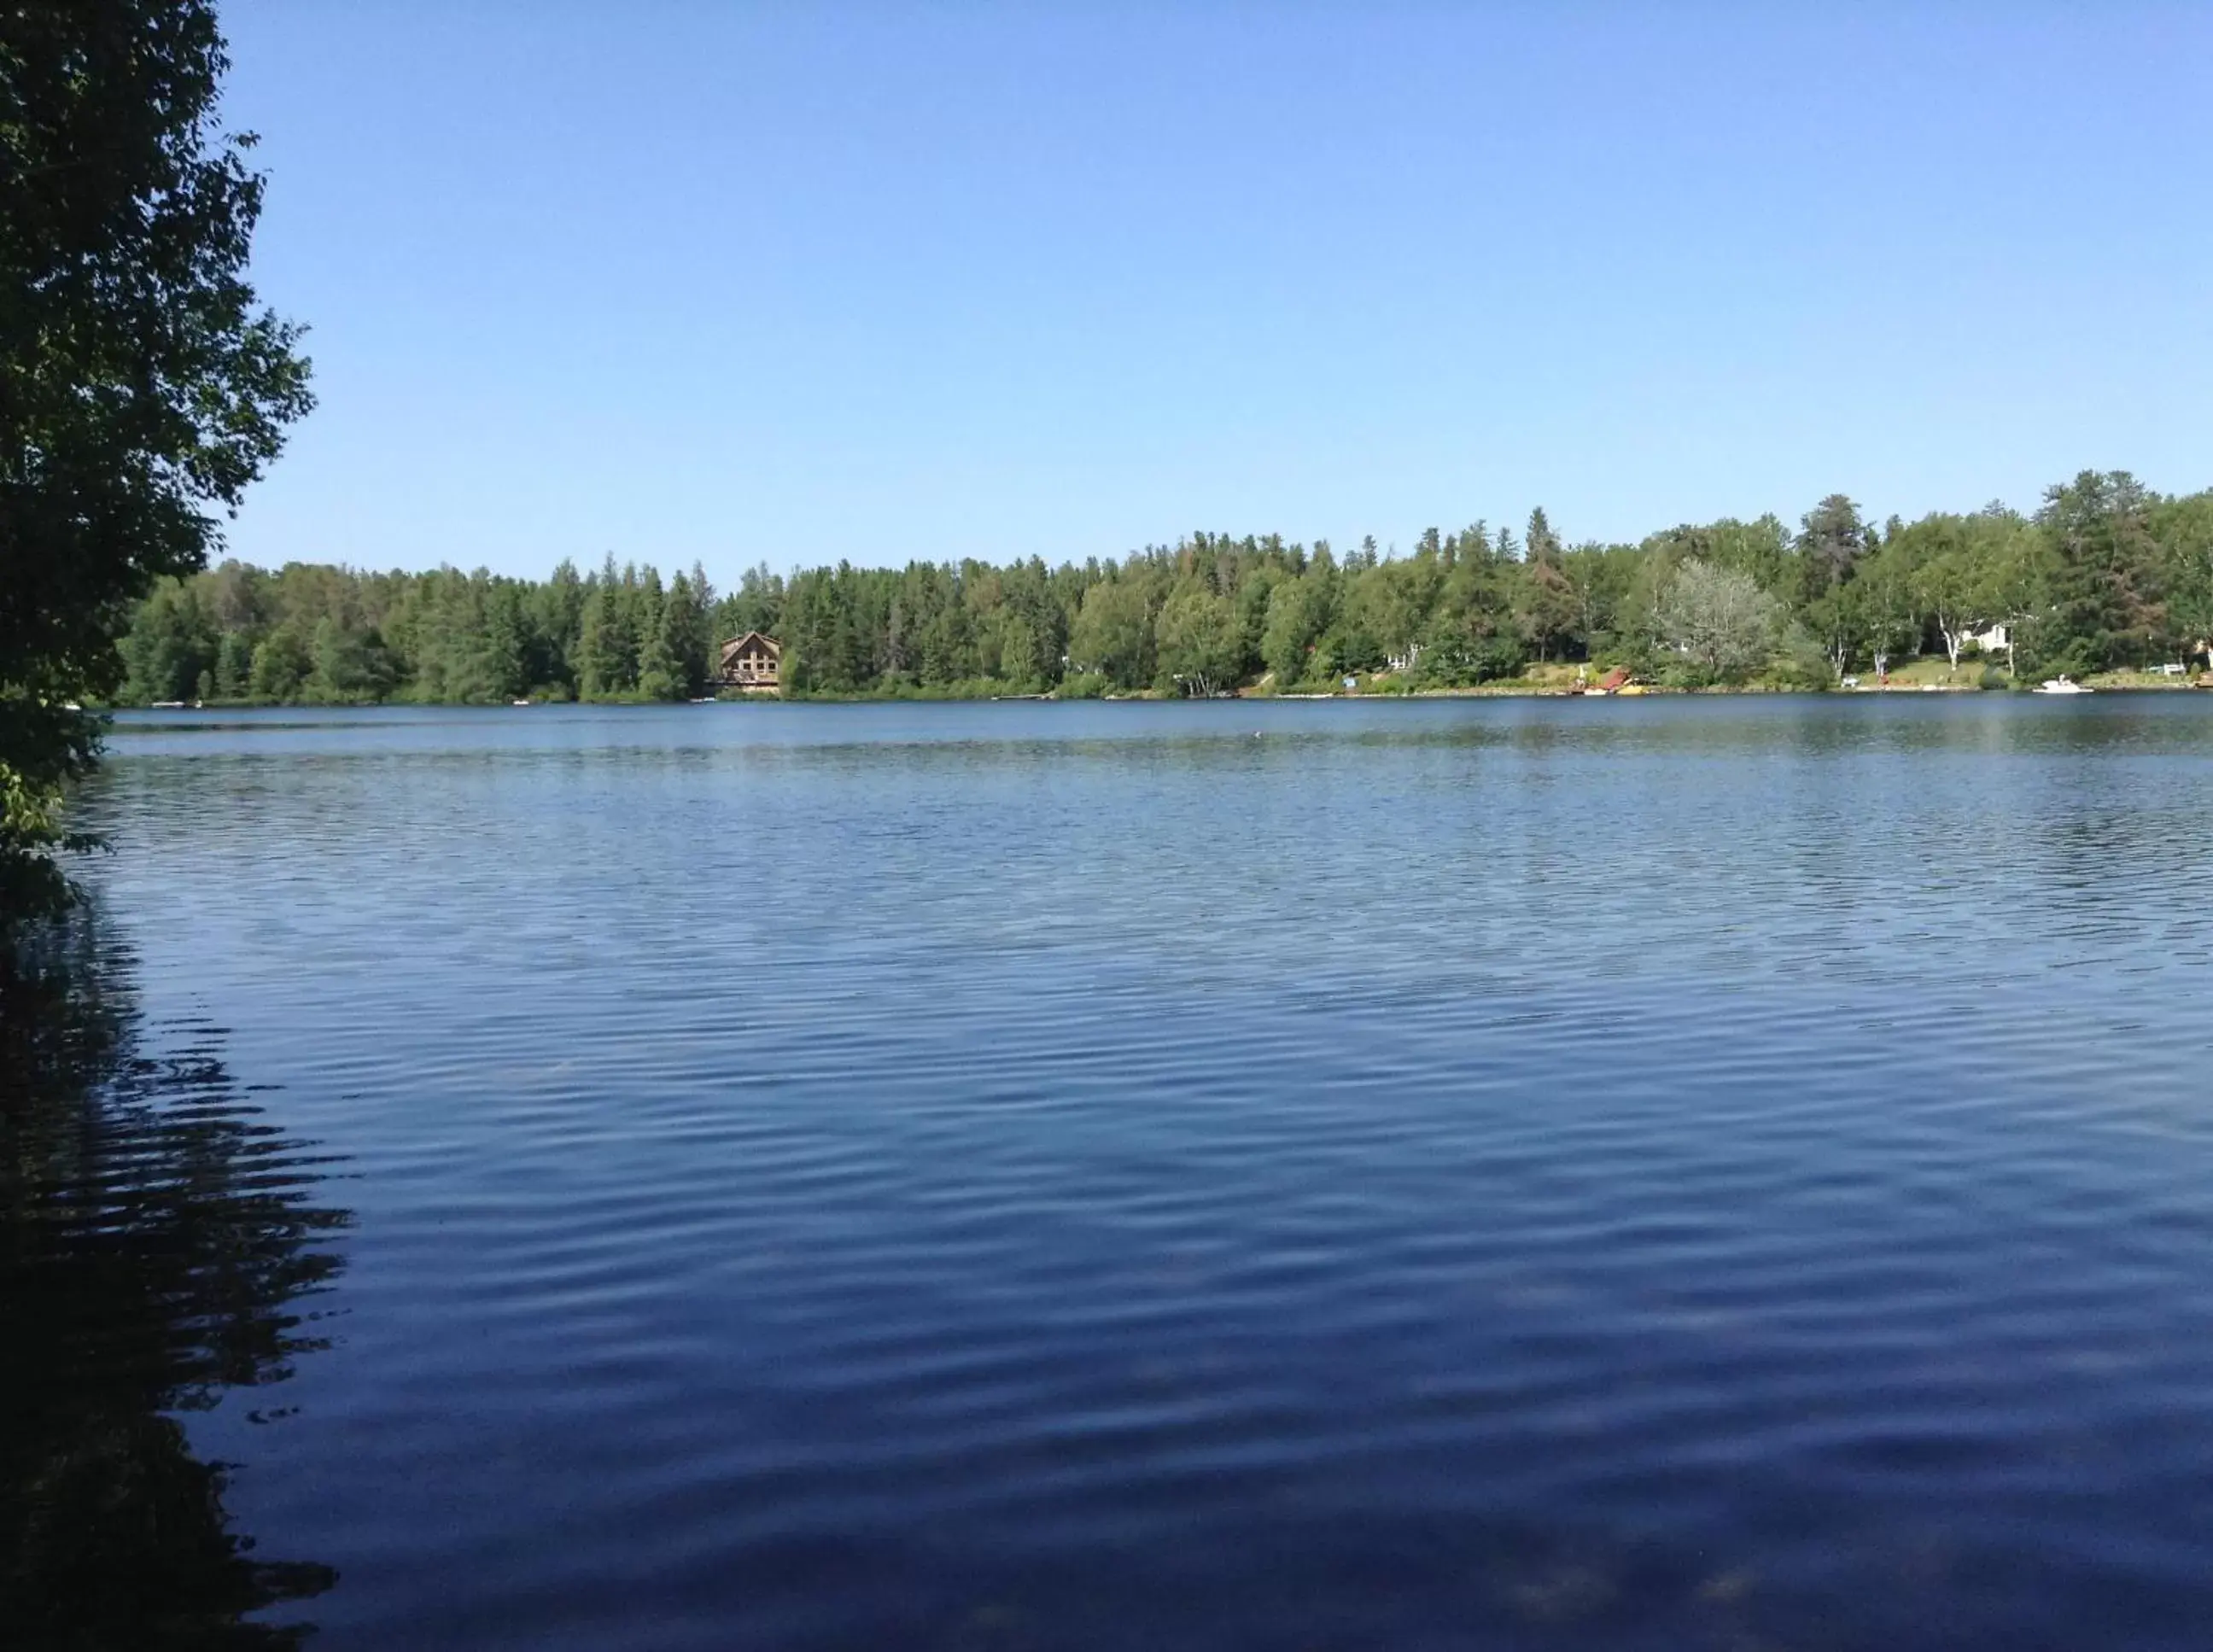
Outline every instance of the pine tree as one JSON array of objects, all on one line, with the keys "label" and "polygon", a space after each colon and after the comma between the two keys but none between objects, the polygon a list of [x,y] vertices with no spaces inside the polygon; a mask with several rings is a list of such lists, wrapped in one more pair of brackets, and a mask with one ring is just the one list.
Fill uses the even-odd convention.
[{"label": "pine tree", "polygon": [[675,585],[665,594],[660,592],[657,576],[652,576],[639,589],[637,607],[643,638],[639,661],[638,692],[649,700],[669,701],[683,697],[684,688],[680,663],[681,605],[686,594],[686,581],[679,574]]}]

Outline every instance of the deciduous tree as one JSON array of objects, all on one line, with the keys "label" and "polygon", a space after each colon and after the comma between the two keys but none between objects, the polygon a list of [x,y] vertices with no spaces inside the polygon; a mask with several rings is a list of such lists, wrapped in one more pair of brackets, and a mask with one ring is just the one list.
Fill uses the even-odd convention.
[{"label": "deciduous tree", "polygon": [[247,163],[251,136],[223,134],[216,112],[226,52],[210,0],[26,0],[0,9],[0,927],[58,904],[66,889],[51,852],[61,843],[59,789],[94,759],[98,728],[69,704],[107,694],[124,673],[115,641],[155,578],[198,570],[217,538],[217,523],[278,453],[284,428],[311,405],[297,331],[262,307],[244,276],[264,181]]},{"label": "deciduous tree", "polygon": [[1779,605],[1747,575],[1688,558],[1677,569],[1658,602],[1657,615],[1661,637],[1672,648],[1698,663],[1715,680],[1739,680],[1767,661],[1777,643],[1781,619]]}]

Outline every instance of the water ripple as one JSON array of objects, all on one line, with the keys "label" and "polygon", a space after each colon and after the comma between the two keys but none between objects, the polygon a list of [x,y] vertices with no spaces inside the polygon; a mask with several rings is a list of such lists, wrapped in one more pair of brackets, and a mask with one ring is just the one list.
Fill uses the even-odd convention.
[{"label": "water ripple", "polygon": [[122,851],[98,874],[169,1011],[223,1019],[232,1068],[269,1082],[271,1119],[348,1155],[357,1205],[341,1342],[299,1372],[302,1413],[274,1446],[210,1429],[246,1457],[248,1524],[340,1568],[318,1612],[331,1647],[2197,1646],[2213,1609],[2213,1231],[2206,965],[2213,957],[2213,704],[2109,695],[2079,706],[1934,695],[1906,701],[683,709],[133,719],[90,807]]}]

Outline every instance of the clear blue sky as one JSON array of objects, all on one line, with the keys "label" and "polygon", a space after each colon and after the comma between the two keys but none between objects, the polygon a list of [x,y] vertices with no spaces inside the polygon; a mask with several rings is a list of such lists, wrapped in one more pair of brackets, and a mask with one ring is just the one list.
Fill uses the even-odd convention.
[{"label": "clear blue sky", "polygon": [[2084,466],[2126,467],[2167,491],[2213,485],[2213,7],[2012,3],[1888,8],[1503,5],[845,6],[232,0],[229,120],[259,131],[271,184],[255,264],[265,297],[309,325],[321,405],[230,532],[237,555],[541,574],[563,556],[702,563],[723,584],[752,563],[1110,556],[1197,527],[1408,544],[1424,525],[1521,520],[1541,503],[1568,538],[1631,538],[1678,521],[1801,511],[1840,488],[1877,515],[2015,502]]}]

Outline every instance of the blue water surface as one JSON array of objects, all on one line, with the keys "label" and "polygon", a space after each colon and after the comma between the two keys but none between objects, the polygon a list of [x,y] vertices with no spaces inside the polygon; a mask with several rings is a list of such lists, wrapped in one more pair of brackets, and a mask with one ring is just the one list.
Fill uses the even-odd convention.
[{"label": "blue water surface", "polygon": [[190,712],[125,716],[84,813],[116,848],[90,874],[104,921],[128,939],[149,1024],[213,1037],[269,1122],[328,1155],[322,1196],[351,1213],[318,1350],[186,1419],[196,1451],[235,1465],[227,1507],[259,1543],[337,1571],[307,1606],[325,1649],[1449,1649],[2204,1646],[2213,1600],[2213,695],[2040,701],[2010,696]]}]

